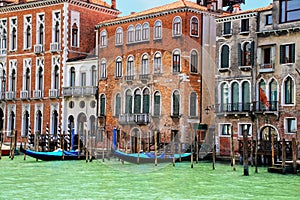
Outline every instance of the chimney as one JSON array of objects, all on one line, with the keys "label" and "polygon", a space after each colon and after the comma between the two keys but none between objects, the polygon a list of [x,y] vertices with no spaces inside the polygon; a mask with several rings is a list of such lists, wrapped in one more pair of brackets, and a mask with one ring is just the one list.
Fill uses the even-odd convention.
[{"label": "chimney", "polygon": [[232,13],[237,13],[241,11],[241,9],[240,4],[234,4],[233,7],[233,9]]},{"label": "chimney", "polygon": [[111,7],[112,9],[116,9],[116,0],[111,0]]}]

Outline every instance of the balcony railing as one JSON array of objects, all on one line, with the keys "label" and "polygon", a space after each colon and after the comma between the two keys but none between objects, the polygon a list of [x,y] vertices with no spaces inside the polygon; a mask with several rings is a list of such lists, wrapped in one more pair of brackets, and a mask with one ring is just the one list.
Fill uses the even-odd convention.
[{"label": "balcony railing", "polygon": [[260,64],[260,67],[259,72],[273,72],[275,67],[275,64],[273,63],[263,63],[265,64]]},{"label": "balcony railing", "polygon": [[5,92],[0,92],[0,100],[5,100]]},{"label": "balcony railing", "polygon": [[251,111],[251,104],[250,102],[248,103],[231,103],[219,104],[215,106],[215,111],[216,113],[227,112],[247,112]]},{"label": "balcony railing", "polygon": [[127,75],[126,77],[125,75],[125,80],[128,81],[133,81],[134,79],[134,75]]},{"label": "balcony railing", "polygon": [[6,93],[6,100],[12,100],[16,99],[16,92],[14,91],[9,91],[7,92]]},{"label": "balcony railing", "polygon": [[6,56],[7,54],[7,50],[5,49],[0,49],[0,56]]},{"label": "balcony railing", "polygon": [[24,90],[20,91],[20,98],[23,99],[29,99],[29,94],[31,93],[27,90]]},{"label": "balcony railing", "polygon": [[279,106],[277,105],[279,105],[278,101],[270,101],[264,102],[258,101],[260,102],[254,102],[253,105],[253,110],[259,112],[269,111],[270,112],[275,112],[279,110]]},{"label": "balcony railing", "polygon": [[36,54],[40,54],[44,52],[44,46],[41,44],[38,44],[34,45],[34,53]]},{"label": "balcony railing", "polygon": [[62,92],[63,94],[61,95],[66,96],[86,96],[95,95],[97,90],[97,87],[95,86],[84,86],[82,87],[64,87]]},{"label": "balcony railing", "polygon": [[50,43],[50,52],[56,52],[60,51],[60,46],[58,42],[53,42],[55,43]]},{"label": "balcony railing", "polygon": [[57,89],[49,89],[49,97],[52,98],[58,98],[59,96],[59,90]]},{"label": "balcony railing", "polygon": [[140,74],[139,77],[140,80],[149,80],[150,79],[150,75],[148,74]]},{"label": "balcony railing", "polygon": [[33,93],[33,98],[37,99],[41,99],[43,97],[43,93],[42,90],[34,90]]},{"label": "balcony railing", "polygon": [[141,114],[120,114],[119,117],[119,123],[122,124],[138,124],[143,125],[141,124],[146,124],[150,123],[150,114],[148,113],[145,113]]}]

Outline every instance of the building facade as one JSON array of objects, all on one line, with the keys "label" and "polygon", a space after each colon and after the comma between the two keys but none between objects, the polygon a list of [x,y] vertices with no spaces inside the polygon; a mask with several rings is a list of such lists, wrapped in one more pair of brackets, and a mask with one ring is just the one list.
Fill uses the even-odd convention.
[{"label": "building facade", "polygon": [[[185,150],[185,144],[191,144],[195,137],[203,140],[206,130],[202,116],[204,110],[202,104],[210,106],[211,102],[203,102],[202,81],[204,86],[214,84],[213,79],[204,76],[205,70],[211,72],[214,67],[209,68],[214,64],[215,40],[215,24],[214,20],[216,13],[198,4],[188,1],[179,1],[166,5],[112,20],[105,21],[97,25],[99,44],[99,96],[98,119],[100,129],[111,139],[113,129],[118,129],[118,143],[121,148],[129,148],[132,152],[147,151],[152,148],[155,140],[159,143],[178,143],[177,149]],[[213,94],[211,98],[203,98],[208,101],[214,98]],[[211,95],[206,89],[206,96]]]},{"label": "building facade", "polygon": [[115,0],[112,7],[104,2],[99,0],[89,1],[80,1],[76,0],[68,1],[61,0],[57,1],[33,1],[25,0],[21,1],[8,1],[2,4],[0,8],[0,22],[1,42],[0,51],[1,81],[0,128],[9,136],[12,130],[16,130],[19,136],[27,136],[29,129],[33,133],[37,132],[44,133],[47,126],[51,134],[56,134],[60,123],[64,131],[68,125],[64,122],[62,113],[64,109],[62,94],[62,88],[64,85],[69,86],[63,80],[68,73],[66,69],[67,60],[73,58],[85,55],[95,55],[94,46],[95,42],[94,25],[103,20],[114,18],[119,14],[115,7]]}]

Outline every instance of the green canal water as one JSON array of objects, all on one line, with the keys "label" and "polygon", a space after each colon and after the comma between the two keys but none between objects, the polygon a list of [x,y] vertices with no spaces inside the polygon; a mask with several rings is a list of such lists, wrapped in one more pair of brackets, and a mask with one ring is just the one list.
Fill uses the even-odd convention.
[{"label": "green canal water", "polygon": [[284,200],[289,199],[300,199],[300,175],[287,175],[271,174],[267,172],[267,168],[259,168],[257,175],[254,171],[255,169],[250,167],[250,176],[243,176],[243,167],[238,165],[236,171],[233,171],[230,164],[216,164],[216,169],[213,171],[211,163],[200,162],[191,168],[189,162],[176,163],[175,168],[170,164],[159,164],[156,168],[153,164],[141,165],[135,165],[127,163],[123,164],[114,159],[102,161],[96,160],[87,163],[84,161],[60,161],[50,162],[36,161],[28,156],[25,162],[22,156],[16,156],[14,160],[4,157],[0,161],[0,199],[101,199],[128,199],[132,200],[139,199],[223,199],[280,199]]}]

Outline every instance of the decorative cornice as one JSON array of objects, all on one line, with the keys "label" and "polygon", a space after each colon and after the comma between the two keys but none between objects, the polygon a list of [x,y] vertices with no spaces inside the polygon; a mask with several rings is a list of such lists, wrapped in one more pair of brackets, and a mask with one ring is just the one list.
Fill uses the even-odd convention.
[{"label": "decorative cornice", "polygon": [[299,26],[297,27],[284,28],[278,29],[268,30],[257,32],[255,32],[259,35],[257,36],[265,37],[269,37],[267,36],[273,35],[278,36],[287,34],[293,32],[300,32],[300,28]]},{"label": "decorative cornice", "polygon": [[224,18],[224,16],[220,18],[216,19],[216,23],[221,23],[231,21],[237,20],[250,18],[255,17],[259,14],[256,12],[252,12],[254,13],[248,13],[237,15],[239,14],[235,15],[225,16]]},{"label": "decorative cornice", "polygon": [[49,6],[54,5],[65,3],[69,3],[75,5],[102,12],[112,15],[117,15],[121,13],[117,10],[109,8],[104,6],[93,4],[78,0],[43,0],[41,1],[33,1],[25,3],[19,4],[13,4],[5,6],[0,8],[0,13],[4,13],[13,12],[30,9],[34,9],[40,7],[45,7]]},{"label": "decorative cornice", "polygon": [[185,8],[178,8],[170,10],[163,11],[152,13],[134,17],[130,17],[130,15],[125,19],[124,20],[121,16],[120,19],[117,18],[112,21],[105,22],[105,21],[95,26],[97,28],[95,29],[99,29],[101,27],[105,27],[110,26],[127,23],[130,22],[143,20],[153,18],[155,18],[171,14],[185,12],[192,12],[198,14],[202,14],[215,17],[219,15],[218,14],[211,12],[200,10],[199,10],[192,8],[187,7]]}]

